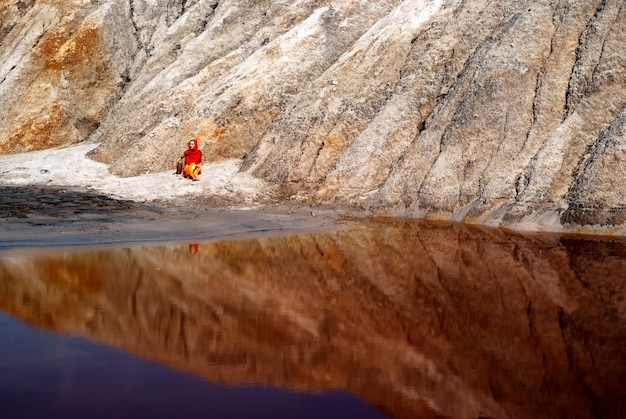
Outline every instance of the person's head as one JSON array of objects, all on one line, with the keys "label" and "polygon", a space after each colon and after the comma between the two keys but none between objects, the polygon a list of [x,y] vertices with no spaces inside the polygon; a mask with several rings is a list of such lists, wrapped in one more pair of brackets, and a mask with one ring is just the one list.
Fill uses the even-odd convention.
[{"label": "person's head", "polygon": [[197,148],[197,139],[193,138],[195,139],[189,140],[188,144],[188,148],[190,149],[194,149]]}]

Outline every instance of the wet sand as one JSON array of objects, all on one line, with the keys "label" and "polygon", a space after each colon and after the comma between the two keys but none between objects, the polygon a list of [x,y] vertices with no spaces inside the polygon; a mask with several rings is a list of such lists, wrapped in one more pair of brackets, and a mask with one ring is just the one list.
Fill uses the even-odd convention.
[{"label": "wet sand", "polygon": [[209,209],[210,204],[199,202],[192,203],[167,201],[144,203],[127,200],[120,200],[90,191],[55,187],[27,186],[0,186],[0,250],[30,247],[53,247],[90,246],[171,241],[180,242],[208,241],[218,239],[247,237],[306,231],[325,231],[340,228],[337,222],[341,217],[338,211],[295,206],[275,205],[242,210],[220,209],[218,204]]}]

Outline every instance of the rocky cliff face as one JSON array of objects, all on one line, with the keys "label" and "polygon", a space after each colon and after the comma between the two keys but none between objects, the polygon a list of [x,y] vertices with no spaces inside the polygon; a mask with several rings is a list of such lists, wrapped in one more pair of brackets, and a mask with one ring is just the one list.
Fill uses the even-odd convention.
[{"label": "rocky cliff face", "polygon": [[624,120],[626,76],[626,12],[623,2],[615,0],[488,1],[484,0],[300,1],[183,0],[33,1],[0,1],[0,112],[6,116],[0,130],[0,151],[6,153],[89,140],[102,143],[92,157],[110,164],[113,172],[123,176],[168,169],[188,138],[199,137],[207,162],[231,158],[243,159],[242,169],[279,187],[283,197],[318,203],[332,203],[407,216],[443,218],[496,225],[531,225],[543,229],[580,228],[625,231],[626,168],[624,164]]},{"label": "rocky cliff face", "polygon": [[0,309],[41,327],[88,336],[120,347],[138,355],[223,383],[259,383],[311,391],[340,388],[359,395],[394,417],[496,417],[500,418],[623,417],[626,409],[622,386],[626,377],[625,351],[626,291],[623,278],[614,273],[626,271],[626,247],[623,240],[586,240],[564,237],[508,235],[453,225],[437,226],[407,221],[391,221],[366,223],[333,233],[200,244],[197,254],[184,246],[77,251],[36,257],[31,255],[0,258]]}]

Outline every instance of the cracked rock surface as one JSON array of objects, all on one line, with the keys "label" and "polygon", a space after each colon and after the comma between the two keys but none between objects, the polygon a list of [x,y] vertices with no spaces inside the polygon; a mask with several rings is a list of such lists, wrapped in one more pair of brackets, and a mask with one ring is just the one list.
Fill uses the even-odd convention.
[{"label": "cracked rock surface", "polygon": [[89,156],[106,164],[119,177],[167,170],[189,138],[198,137],[207,163],[241,158],[241,170],[277,187],[281,199],[293,198],[306,203],[341,205],[379,214],[446,219],[522,229],[625,233],[626,171],[623,152],[626,73],[626,12],[623,2],[614,0],[470,1],[447,0],[333,1],[156,0],[149,2],[132,0],[66,1],[0,1],[0,109],[5,121],[0,127],[0,153],[12,153],[88,141],[101,144]]}]

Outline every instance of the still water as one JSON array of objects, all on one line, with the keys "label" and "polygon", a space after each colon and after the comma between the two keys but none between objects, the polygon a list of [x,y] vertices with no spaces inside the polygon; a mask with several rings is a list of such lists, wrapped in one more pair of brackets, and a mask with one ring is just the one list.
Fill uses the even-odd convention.
[{"label": "still water", "polygon": [[37,251],[18,250],[0,253],[0,417],[257,417],[485,417],[546,418],[625,417],[626,408],[626,240],[546,235],[520,235],[453,225],[401,220],[373,220],[350,224],[340,231],[204,243]]}]

